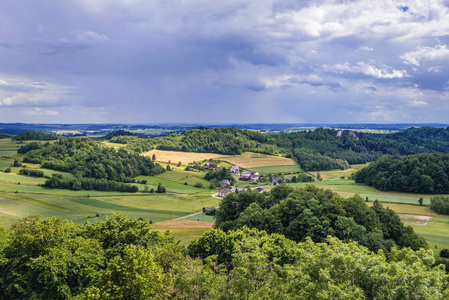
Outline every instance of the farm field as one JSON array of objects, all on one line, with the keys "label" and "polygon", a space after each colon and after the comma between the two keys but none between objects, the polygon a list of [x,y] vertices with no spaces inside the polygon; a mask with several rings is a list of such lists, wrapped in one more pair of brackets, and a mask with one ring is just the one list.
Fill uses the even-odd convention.
[{"label": "farm field", "polygon": [[195,161],[198,162],[202,161],[206,159],[212,159],[210,158],[216,159],[223,156],[219,154],[206,153],[182,152],[178,151],[153,150],[141,154],[144,156],[152,157],[154,153],[156,156],[156,161],[168,162],[169,161],[176,163],[180,161],[183,163],[187,163]]},{"label": "farm field", "polygon": [[280,166],[297,166],[295,162],[291,159],[283,157],[262,154],[249,152],[245,152],[240,155],[235,155],[223,156],[219,157],[219,159],[227,161],[242,168],[248,169],[265,167]]},{"label": "farm field", "polygon": [[0,156],[13,155],[17,153],[17,149],[21,147],[22,145],[14,141],[13,142],[11,138],[3,138],[5,139],[0,139]]},{"label": "farm field", "polygon": [[9,226],[20,218],[35,214],[39,214],[44,217],[57,216],[80,223],[84,223],[88,220],[104,220],[107,215],[118,213],[134,218],[141,218],[155,222],[166,221],[200,211],[204,207],[218,206],[219,200],[208,195],[187,195],[165,194],[126,194],[106,196],[89,196],[91,197],[29,193],[0,193],[0,226]]},{"label": "farm field", "polygon": [[[319,172],[322,179],[324,180],[328,180],[339,179],[343,176],[348,179],[352,174],[365,167],[369,165],[369,163],[368,163],[366,164],[351,165],[351,168],[345,170],[341,170],[321,171]],[[310,172],[312,173],[315,177],[318,172]]]},{"label": "farm field", "polygon": [[193,220],[189,219],[180,219],[182,220],[167,221],[153,224],[152,228],[159,231],[164,232],[168,230],[172,233],[175,238],[180,240],[182,244],[187,245],[191,240],[200,236],[205,232],[209,230],[213,227],[213,223]]},{"label": "farm field", "polygon": [[[106,216],[115,213],[119,213],[135,218],[141,218],[155,222],[160,222],[187,215],[196,212],[201,211],[202,207],[216,207],[220,200],[210,196],[216,190],[209,190],[207,181],[201,178],[204,173],[181,171],[171,171],[155,176],[139,176],[137,180],[148,179],[148,188],[156,190],[159,183],[166,187],[167,193],[163,194],[151,193],[131,193],[92,191],[78,191],[58,189],[51,189],[39,186],[47,179],[20,175],[16,174],[21,167],[13,167],[11,173],[0,172],[0,226],[8,227],[20,218],[39,213],[43,217],[57,216],[80,223],[88,221],[104,220]],[[54,173],[61,174],[65,177],[71,177],[73,174],[38,168],[40,166],[30,164],[30,167],[44,171],[45,175],[50,175]],[[192,185],[197,182],[202,182],[206,188],[197,188]],[[144,191],[145,184],[136,184],[140,191]],[[5,165],[10,166],[10,161],[0,160]],[[188,181],[188,185],[183,184]]]}]

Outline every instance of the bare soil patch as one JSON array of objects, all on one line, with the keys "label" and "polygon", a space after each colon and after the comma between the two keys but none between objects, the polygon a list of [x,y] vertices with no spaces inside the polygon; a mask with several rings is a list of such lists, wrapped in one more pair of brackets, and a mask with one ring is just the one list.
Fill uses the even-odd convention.
[{"label": "bare soil patch", "polygon": [[401,214],[399,215],[403,223],[407,225],[426,226],[427,224],[432,218],[431,216],[413,215],[405,214]]},{"label": "bare soil patch", "polygon": [[166,229],[175,228],[209,228],[207,229],[213,228],[214,223],[184,219],[179,219],[181,220],[176,220],[170,221],[160,222],[152,224],[152,227],[155,229],[162,228]]}]

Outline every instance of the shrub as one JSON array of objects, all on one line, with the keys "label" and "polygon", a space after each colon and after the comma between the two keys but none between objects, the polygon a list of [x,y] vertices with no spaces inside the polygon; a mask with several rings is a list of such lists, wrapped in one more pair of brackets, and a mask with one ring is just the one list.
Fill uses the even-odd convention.
[{"label": "shrub", "polygon": [[194,185],[194,187],[201,188],[203,188],[203,184],[200,182],[196,182]]},{"label": "shrub", "polygon": [[439,256],[443,258],[449,258],[449,249],[442,249],[440,252]]}]

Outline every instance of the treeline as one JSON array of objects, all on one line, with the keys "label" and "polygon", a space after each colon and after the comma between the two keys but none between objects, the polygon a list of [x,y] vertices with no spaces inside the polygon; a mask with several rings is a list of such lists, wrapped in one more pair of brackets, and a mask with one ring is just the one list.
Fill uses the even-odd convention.
[{"label": "treeline", "polygon": [[430,198],[430,208],[438,214],[449,215],[449,197],[447,196],[435,196]]},{"label": "treeline", "polygon": [[17,151],[20,154],[24,154],[32,150],[34,150],[39,149],[42,145],[40,143],[36,142],[32,142],[21,146]]},{"label": "treeline", "polygon": [[160,139],[158,138],[148,139],[150,138],[145,138],[134,136],[116,136],[112,138],[109,140],[113,143],[126,144],[126,149],[139,154],[153,149],[155,148],[157,144]]},{"label": "treeline", "polygon": [[436,193],[449,193],[449,184],[448,180],[449,170],[449,154],[419,154],[402,157],[397,155],[383,157],[364,168],[356,173],[354,178],[356,183],[364,183],[384,191],[395,191],[415,193],[425,193],[429,194]]},{"label": "treeline", "polygon": [[56,135],[37,131],[25,131],[13,136],[13,138],[11,139],[20,141],[33,140],[46,141],[53,140],[57,140],[58,138]]},{"label": "treeline", "polygon": [[299,242],[303,242],[309,237],[315,242],[324,242],[328,236],[335,236],[344,241],[356,241],[360,244],[375,252],[382,250],[386,253],[390,252],[393,247],[410,247],[415,250],[427,247],[426,241],[420,236],[416,234],[411,226],[404,226],[397,214],[389,208],[384,209],[377,199],[372,207],[368,207],[363,199],[359,195],[345,199],[328,190],[319,189],[315,186],[309,186],[302,188],[292,188],[285,185],[277,185],[267,196],[254,192],[242,192],[229,194],[220,202],[220,208],[216,213],[216,227],[226,231],[239,229],[245,226],[273,233],[284,234],[287,238]]},{"label": "treeline", "polygon": [[24,169],[20,169],[19,172],[20,175],[25,175],[35,177],[44,177],[44,172],[40,170],[36,170],[27,168],[22,168]]},{"label": "treeline", "polygon": [[113,137],[124,136],[138,136],[138,135],[129,131],[123,130],[119,129],[121,130],[115,130],[110,132],[103,137],[104,139],[109,140],[113,138]]},{"label": "treeline", "polygon": [[104,221],[80,225],[54,217],[46,219],[31,217],[19,221],[7,231],[0,229],[0,294],[6,299],[263,299],[447,299],[449,295],[444,269],[432,267],[435,261],[431,250],[392,249],[388,256],[383,253],[375,254],[354,242],[344,243],[336,238],[329,237],[322,243],[316,243],[308,239],[304,242],[297,243],[278,234],[269,235],[265,232],[246,228],[226,232],[216,229],[209,231],[186,247],[174,241],[171,235],[152,231],[149,222],[114,216]]},{"label": "treeline", "polygon": [[128,151],[122,148],[116,149],[111,147],[107,147],[96,141],[86,138],[70,138],[64,139],[60,138],[57,142],[53,143],[37,144],[38,149],[30,150],[24,155],[23,162],[36,163],[40,163],[45,168],[72,173],[78,177],[83,177],[101,179],[120,182],[131,182],[132,178],[141,175],[154,175],[162,173],[165,171],[160,165],[153,163],[150,159]]},{"label": "treeline", "polygon": [[318,153],[312,154],[306,152],[300,148],[295,148],[293,151],[293,155],[296,159],[303,170],[307,171],[311,171],[318,170],[322,171],[338,169],[344,170],[349,168],[349,163],[344,159],[334,159],[328,156],[323,155]]},{"label": "treeline", "polygon": [[319,128],[312,131],[305,131],[287,134],[270,135],[248,130],[241,130],[234,128],[200,128],[188,130],[180,135],[172,135],[159,139],[150,139],[145,142],[138,141],[140,149],[145,151],[151,149],[157,144],[158,149],[167,150],[218,153],[228,155],[236,155],[245,152],[254,152],[272,155],[282,155],[288,157],[295,158],[300,166],[306,171],[315,171],[337,169],[346,169],[351,164],[361,164],[373,161],[385,155],[403,155],[440,152],[449,154],[449,128],[441,128],[424,127],[420,128],[411,128],[399,133],[387,134],[378,134],[358,132],[352,132],[344,129],[337,137],[338,130]]},{"label": "treeline", "polygon": [[212,153],[218,153],[228,155],[233,155],[240,154],[244,152],[254,152],[275,155],[289,152],[277,147],[276,142],[280,138],[275,136],[262,134],[255,131],[243,130],[225,127],[223,128],[199,128],[188,130],[180,135],[170,135],[159,140],[157,149],[191,152]]},{"label": "treeline", "polygon": [[93,178],[85,178],[67,179],[63,179],[62,176],[54,175],[49,179],[41,186],[51,188],[65,189],[76,190],[91,190],[106,191],[129,192],[137,192],[139,191],[138,187],[126,183],[108,180],[104,178],[99,179]]}]

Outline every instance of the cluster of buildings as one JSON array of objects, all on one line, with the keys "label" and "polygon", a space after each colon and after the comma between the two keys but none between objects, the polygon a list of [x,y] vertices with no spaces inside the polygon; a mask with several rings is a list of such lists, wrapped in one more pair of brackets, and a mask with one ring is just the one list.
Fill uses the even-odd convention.
[{"label": "cluster of buildings", "polygon": [[[216,168],[212,162],[209,162],[205,164],[204,163],[203,168],[206,170],[216,170]],[[219,165],[217,165],[217,168],[221,168],[221,166]]]},{"label": "cluster of buildings", "polygon": [[240,180],[250,180],[255,181],[259,180],[259,173],[256,171],[243,171],[240,176],[239,179]]},{"label": "cluster of buildings", "polygon": [[[255,181],[259,180],[260,176],[257,171],[242,171],[240,174],[240,170],[239,166],[230,166],[230,173],[234,175],[238,175],[240,177],[237,179],[244,181]],[[231,181],[226,179],[221,180],[221,185],[223,188],[218,191],[218,196],[223,197],[228,193],[241,191],[250,189],[248,185],[246,189],[244,188],[233,187],[230,189],[223,189],[231,187]],[[208,162],[202,166],[206,170],[215,170],[221,167],[220,165],[214,166],[213,162]],[[260,193],[264,192],[263,188],[258,187],[254,190]]]}]

